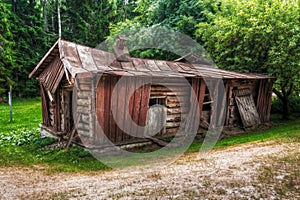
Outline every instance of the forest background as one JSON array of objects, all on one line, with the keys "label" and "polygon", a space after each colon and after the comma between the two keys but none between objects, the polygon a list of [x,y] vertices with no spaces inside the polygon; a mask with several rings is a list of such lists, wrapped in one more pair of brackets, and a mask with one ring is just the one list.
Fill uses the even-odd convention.
[{"label": "forest background", "polygon": [[[143,32],[143,27],[152,28],[161,26],[188,35],[205,48],[219,68],[246,72],[266,74],[277,78],[273,91],[277,96],[274,109],[282,113],[284,118],[288,118],[291,112],[300,111],[299,89],[300,91],[300,2],[296,0],[288,0],[284,1],[278,0],[0,0],[0,96],[5,97],[11,85],[13,87],[13,96],[22,98],[39,96],[39,89],[37,81],[33,79],[28,79],[28,75],[58,38],[58,15],[57,8],[60,7],[62,31],[62,38],[66,40],[89,46],[94,47],[106,40],[112,40],[116,34],[129,30],[135,30],[135,34],[147,39],[147,32]],[[177,57],[169,52],[160,51],[156,49],[144,49],[146,50],[132,52],[133,56],[171,60]],[[160,33],[156,33],[158,39]]]}]

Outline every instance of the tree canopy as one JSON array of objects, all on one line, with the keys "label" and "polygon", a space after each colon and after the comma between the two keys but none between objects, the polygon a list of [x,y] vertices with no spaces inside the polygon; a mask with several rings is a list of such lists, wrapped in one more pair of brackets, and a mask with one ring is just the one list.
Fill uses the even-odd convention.
[{"label": "tree canopy", "polygon": [[207,13],[208,22],[198,24],[197,36],[203,41],[205,47],[219,67],[246,72],[264,73],[273,76],[277,78],[275,85],[274,91],[284,104],[284,117],[288,118],[288,98],[295,90],[299,89],[300,73],[300,59],[299,55],[300,51],[300,5],[298,0],[289,0],[285,1],[277,0],[223,0],[221,6],[215,9],[216,13]]},{"label": "tree canopy", "polygon": [[12,75],[12,69],[14,69],[15,65],[14,55],[13,48],[14,47],[13,36],[11,32],[11,29],[9,21],[10,12],[3,2],[0,0],[0,53],[0,93],[4,92],[13,82],[11,77]]},{"label": "tree canopy", "polygon": [[[131,52],[133,56],[163,59],[173,59],[179,56],[159,49],[181,48],[181,44],[165,48],[170,44],[169,40],[164,40],[166,33],[173,40],[178,36],[171,31],[178,31],[190,37],[203,45],[220,68],[235,70],[243,72],[263,73],[277,77],[274,91],[286,106],[290,96],[300,91],[299,74],[300,66],[300,40],[300,4],[298,0],[161,0],[86,0],[0,0],[0,95],[8,89],[11,84],[14,88],[14,96],[35,96],[39,94],[36,80],[28,79],[28,73],[32,70],[58,37],[57,6],[60,5],[62,30],[62,38],[74,42],[94,47],[106,40],[115,41],[114,35],[130,30],[129,35],[133,38],[138,35],[140,39],[134,44],[139,47],[152,42],[148,34],[153,34],[158,39],[156,49],[152,48]],[[284,106],[285,114],[288,115],[288,107]],[[163,30],[158,28],[164,26]]]}]

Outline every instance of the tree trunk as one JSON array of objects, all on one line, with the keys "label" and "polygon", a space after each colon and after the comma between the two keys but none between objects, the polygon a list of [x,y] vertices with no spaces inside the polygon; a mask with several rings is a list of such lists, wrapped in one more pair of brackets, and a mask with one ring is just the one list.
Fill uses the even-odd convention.
[{"label": "tree trunk", "polygon": [[286,95],[284,96],[283,97],[282,102],[283,106],[283,110],[282,117],[283,119],[288,120],[289,118],[290,113],[289,110],[289,99],[287,95]]},{"label": "tree trunk", "polygon": [[12,0],[12,10],[15,14],[16,12],[17,4],[16,0]]},{"label": "tree trunk", "polygon": [[48,31],[48,23],[47,14],[46,5],[47,1],[46,0],[42,0],[42,6],[44,22],[45,24],[44,25],[45,31]]},{"label": "tree trunk", "polygon": [[283,86],[281,90],[283,92],[280,92],[274,88],[273,87],[273,91],[281,101],[283,106],[282,114],[282,118],[286,120],[289,119],[290,114],[289,109],[289,97],[293,90],[293,85],[292,83],[287,93],[286,90]]}]

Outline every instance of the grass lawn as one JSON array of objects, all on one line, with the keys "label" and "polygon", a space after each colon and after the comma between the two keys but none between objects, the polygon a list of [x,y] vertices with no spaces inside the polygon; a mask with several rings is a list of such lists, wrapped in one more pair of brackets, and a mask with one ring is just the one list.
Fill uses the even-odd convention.
[{"label": "grass lawn", "polygon": [[[60,148],[53,148],[51,149],[44,147],[50,144],[55,140],[48,138],[41,138],[38,130],[38,126],[41,122],[41,104],[39,99],[18,99],[13,102],[13,122],[9,123],[9,106],[5,104],[0,104],[0,166],[26,166],[28,167],[38,165],[43,166],[50,172],[56,172],[65,171],[63,172],[90,171],[104,170],[110,169],[95,159],[86,151],[78,147],[72,147],[68,150]],[[272,140],[289,141],[300,142],[300,119],[298,118],[288,121],[280,121],[278,116],[273,116],[274,127],[264,132],[254,132],[227,138],[217,142],[215,148],[217,148],[239,144],[249,142]],[[189,152],[198,151],[201,145],[198,143],[194,143],[189,147]]]}]

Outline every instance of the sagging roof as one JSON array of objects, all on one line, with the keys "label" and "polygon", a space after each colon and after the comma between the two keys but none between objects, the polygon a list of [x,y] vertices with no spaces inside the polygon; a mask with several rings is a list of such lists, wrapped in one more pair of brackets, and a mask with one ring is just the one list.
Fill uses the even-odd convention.
[{"label": "sagging roof", "polygon": [[175,61],[170,61],[135,58],[131,58],[129,62],[122,62],[118,61],[114,53],[112,53],[74,43],[59,39],[52,47],[29,75],[30,78],[39,76],[53,61],[58,56],[59,56],[64,67],[73,77],[80,73],[92,72],[93,73],[101,73],[125,76],[144,76],[167,77],[193,77],[212,78],[235,79],[265,79],[270,77],[262,75],[241,73],[219,69],[211,65],[199,64],[193,64],[182,62],[182,58]]}]

